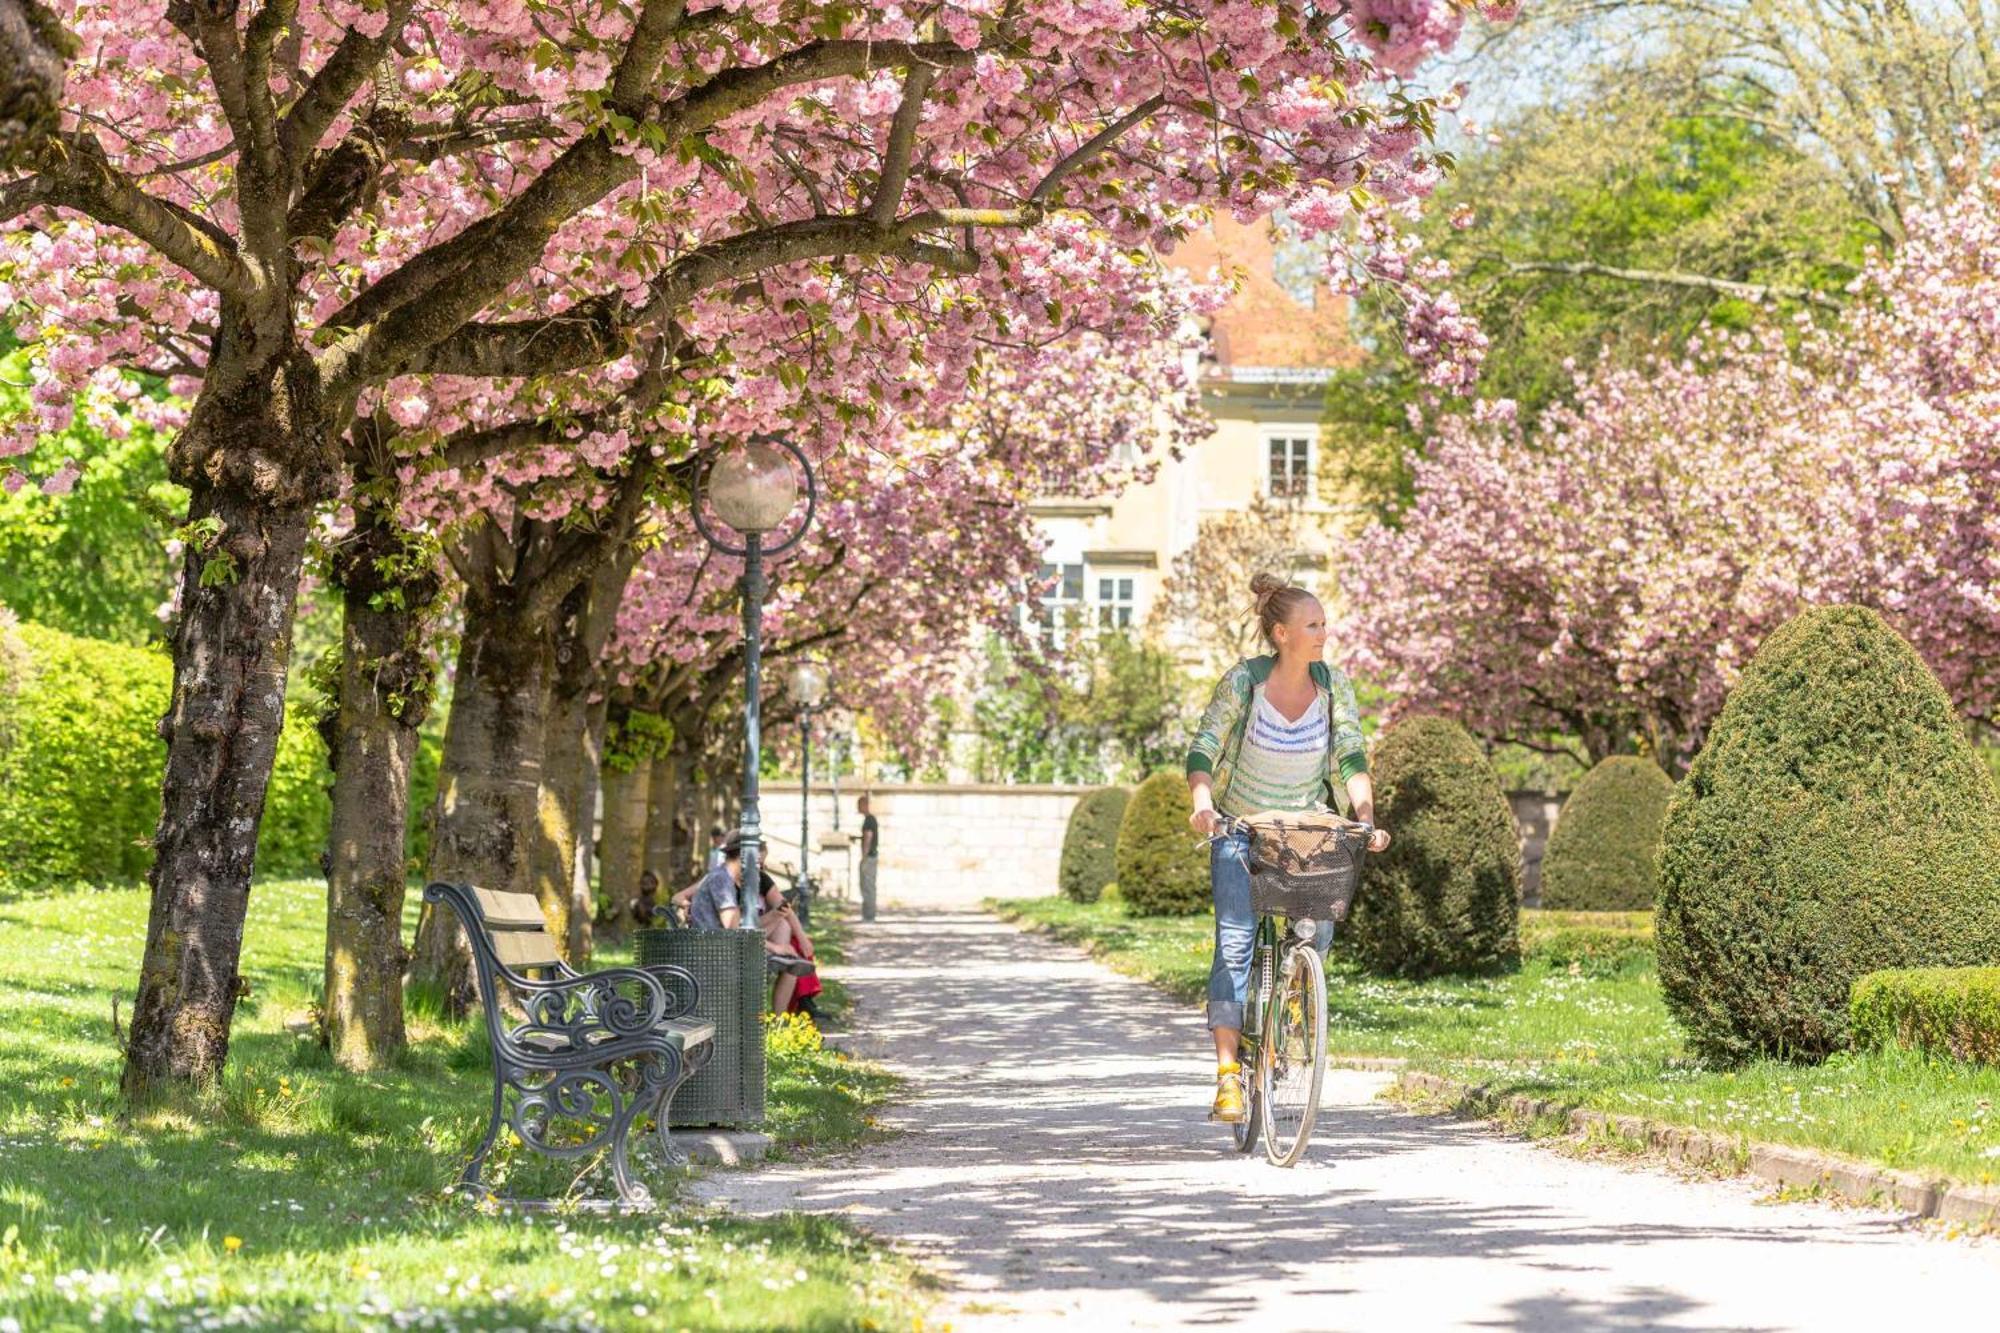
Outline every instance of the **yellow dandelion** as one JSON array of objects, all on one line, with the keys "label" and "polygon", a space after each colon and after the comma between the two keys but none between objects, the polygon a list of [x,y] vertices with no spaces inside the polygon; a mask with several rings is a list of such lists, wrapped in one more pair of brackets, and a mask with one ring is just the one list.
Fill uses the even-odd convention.
[{"label": "yellow dandelion", "polygon": [[243,1242],[240,1237],[233,1235],[226,1235],[223,1239],[223,1246],[226,1252],[233,1254],[237,1252],[242,1248]]}]

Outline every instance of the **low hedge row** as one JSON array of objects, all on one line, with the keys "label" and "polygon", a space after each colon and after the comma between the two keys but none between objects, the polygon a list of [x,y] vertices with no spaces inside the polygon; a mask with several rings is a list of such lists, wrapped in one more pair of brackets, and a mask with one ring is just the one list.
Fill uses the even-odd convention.
[{"label": "low hedge row", "polygon": [[1858,1046],[1877,1048],[1898,1045],[1971,1062],[2000,1065],[2000,967],[1886,969],[1862,976],[1853,987],[1849,1006],[1851,1035]]},{"label": "low hedge row", "polygon": [[[35,624],[0,625],[0,792],[0,880],[26,886],[74,882],[128,882],[147,873],[159,810],[165,751],[155,729],[171,698],[172,664],[161,651],[79,638]],[[325,752],[302,709],[291,711],[281,737],[260,836],[259,870],[294,874],[316,870],[330,823]]]}]

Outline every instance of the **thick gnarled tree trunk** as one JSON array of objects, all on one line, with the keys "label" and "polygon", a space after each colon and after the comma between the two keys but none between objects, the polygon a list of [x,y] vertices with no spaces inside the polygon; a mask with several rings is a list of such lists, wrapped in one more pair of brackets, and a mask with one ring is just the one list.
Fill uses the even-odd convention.
[{"label": "thick gnarled tree trunk", "polygon": [[162,1085],[212,1083],[223,1070],[235,1005],[243,990],[239,964],[258,833],[283,720],[294,607],[315,504],[330,492],[335,471],[320,424],[317,384],[309,362],[301,358],[262,377],[237,367],[237,396],[205,396],[169,453],[170,472],[191,489],[179,618],[173,634],[174,680],[170,710],[159,726],[167,745],[161,817],[155,834],[148,931],[126,1052],[123,1089],[136,1098]]},{"label": "thick gnarled tree trunk", "polygon": [[428,562],[411,562],[405,537],[375,506],[358,507],[356,527],[334,552],[333,575],[343,594],[344,621],[336,711],[321,722],[333,768],[331,836],[327,862],[328,906],[322,1037],[339,1066],[356,1071],[380,1067],[404,1048],[403,975],[407,960],[401,937],[411,773],[421,726],[429,710],[433,671],[425,640],[440,583]]},{"label": "thick gnarled tree trunk", "polygon": [[[554,653],[547,630],[484,603],[468,603],[441,763],[428,879],[460,882],[494,890],[527,893],[537,890],[532,862],[540,804]],[[462,930],[451,914],[426,905],[418,927],[412,976],[441,995],[448,1012],[462,1012],[473,996],[469,954]],[[567,940],[569,899],[566,883],[562,892],[540,899],[552,936]]]}]

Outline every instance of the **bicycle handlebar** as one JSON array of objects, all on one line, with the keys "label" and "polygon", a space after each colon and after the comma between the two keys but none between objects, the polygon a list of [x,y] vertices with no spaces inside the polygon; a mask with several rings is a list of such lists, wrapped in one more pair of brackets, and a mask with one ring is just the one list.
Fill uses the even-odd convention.
[{"label": "bicycle handlebar", "polygon": [[[1215,811],[1217,827],[1215,832],[1201,842],[1201,846],[1209,846],[1227,836],[1250,833],[1253,827],[1249,820]],[[1342,819],[1340,832],[1359,837],[1365,844],[1372,837],[1376,826],[1366,822]]]}]

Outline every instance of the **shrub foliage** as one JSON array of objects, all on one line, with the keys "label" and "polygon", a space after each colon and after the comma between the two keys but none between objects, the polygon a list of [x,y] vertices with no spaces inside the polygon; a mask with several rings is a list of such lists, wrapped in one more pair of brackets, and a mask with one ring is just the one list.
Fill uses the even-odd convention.
[{"label": "shrub foliage", "polygon": [[[173,665],[160,651],[84,639],[26,623],[0,629],[6,643],[0,662],[0,791],[0,879],[19,884],[131,881],[147,872],[158,816],[165,750],[155,728],[169,706]],[[259,871],[297,872],[316,868],[329,828],[325,753],[302,709],[288,715],[267,797],[258,853]]]},{"label": "shrub foliage", "polygon": [[1095,903],[1117,875],[1116,852],[1119,829],[1132,793],[1122,787],[1104,787],[1083,795],[1071,813],[1061,853],[1058,884],[1064,896],[1079,903]]},{"label": "shrub foliage", "polygon": [[1162,772],[1145,779],[1131,795],[1118,828],[1115,856],[1116,881],[1129,910],[1138,915],[1192,915],[1207,909],[1211,902],[1207,855],[1189,826],[1193,806],[1184,776],[1176,772]]},{"label": "shrub foliage", "polygon": [[1855,1045],[1878,1048],[1895,1044],[1969,1062],[2000,1064],[2000,967],[1968,967],[1964,968],[1894,969],[1867,974],[1855,983],[1850,1001],[1850,1023]]},{"label": "shrub foliage", "polygon": [[1543,864],[1541,906],[1553,910],[1649,910],[1655,905],[1657,845],[1674,784],[1654,760],[1633,756],[1614,756],[1599,763],[1585,776],[1565,803],[1549,840]]},{"label": "shrub foliage", "polygon": [[1475,740],[1458,723],[1435,717],[1415,717],[1397,724],[1382,737],[1373,761],[1378,821],[1394,835],[1388,851],[1369,858],[1348,926],[1349,941],[1363,965],[1380,974],[1417,978],[1446,973],[1478,972],[1519,962],[1520,846],[1512,812],[1494,772]]},{"label": "shrub foliage", "polygon": [[1657,948],[1664,997],[1698,1053],[1727,1063],[1766,1053],[1811,1060],[1848,1042],[1850,988],[1864,974],[1884,968],[1986,964],[2000,961],[2000,798],[1943,689],[1912,648],[1872,612],[1855,606],[1807,611],[1771,635],[1753,658],[1670,804],[1661,845]]}]

